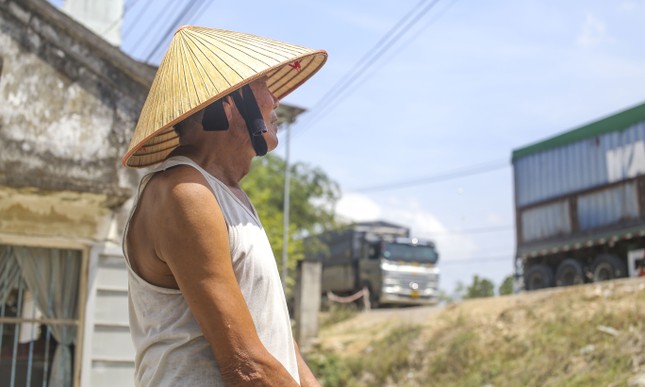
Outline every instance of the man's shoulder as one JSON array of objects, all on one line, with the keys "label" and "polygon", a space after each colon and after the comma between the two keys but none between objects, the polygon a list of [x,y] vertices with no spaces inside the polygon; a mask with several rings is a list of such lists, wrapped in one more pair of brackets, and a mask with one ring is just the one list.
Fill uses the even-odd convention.
[{"label": "man's shoulder", "polygon": [[203,175],[196,169],[188,165],[179,165],[156,173],[152,176],[145,189],[144,194],[160,204],[168,204],[168,201],[193,201],[202,198],[212,196],[208,183]]},{"label": "man's shoulder", "polygon": [[155,190],[161,190],[165,192],[183,184],[190,184],[194,183],[202,185],[207,184],[205,177],[196,169],[189,165],[181,164],[155,173],[150,179],[147,186]]}]

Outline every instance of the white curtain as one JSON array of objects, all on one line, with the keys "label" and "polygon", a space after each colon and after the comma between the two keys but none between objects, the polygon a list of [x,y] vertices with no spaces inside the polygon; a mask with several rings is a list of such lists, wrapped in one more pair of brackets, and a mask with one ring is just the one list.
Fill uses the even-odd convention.
[{"label": "white curtain", "polygon": [[[76,320],[78,316],[78,294],[81,260],[79,251],[40,248],[22,247],[13,246],[13,252],[22,272],[22,276],[31,292],[35,302],[45,318],[56,319]],[[63,325],[51,324],[51,331],[58,344],[52,361],[49,387],[71,387],[73,383],[72,362],[72,356],[69,346],[75,343],[77,330],[75,325]]]},{"label": "white curtain", "polygon": [[0,305],[4,304],[12,289],[18,287],[18,283],[20,276],[20,268],[13,254],[10,246],[0,245]]}]

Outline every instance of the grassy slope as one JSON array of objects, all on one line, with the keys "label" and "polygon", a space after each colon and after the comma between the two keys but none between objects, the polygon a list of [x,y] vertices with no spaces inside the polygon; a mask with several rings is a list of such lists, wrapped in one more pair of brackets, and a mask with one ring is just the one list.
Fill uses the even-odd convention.
[{"label": "grassy slope", "polygon": [[319,345],[308,354],[308,363],[326,386],[539,386],[626,386],[631,378],[645,373],[645,279],[635,279],[527,293],[522,295],[465,301],[436,311],[426,308],[404,309],[387,312],[378,311],[360,314],[346,321],[325,327],[321,332]]}]

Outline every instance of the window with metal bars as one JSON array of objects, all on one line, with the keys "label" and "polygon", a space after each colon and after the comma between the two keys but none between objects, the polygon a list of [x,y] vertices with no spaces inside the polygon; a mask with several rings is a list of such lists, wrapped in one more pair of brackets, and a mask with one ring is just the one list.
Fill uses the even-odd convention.
[{"label": "window with metal bars", "polygon": [[74,383],[74,361],[79,322],[78,305],[81,258],[81,251],[0,245],[0,387],[36,386],[41,387],[71,387]]}]

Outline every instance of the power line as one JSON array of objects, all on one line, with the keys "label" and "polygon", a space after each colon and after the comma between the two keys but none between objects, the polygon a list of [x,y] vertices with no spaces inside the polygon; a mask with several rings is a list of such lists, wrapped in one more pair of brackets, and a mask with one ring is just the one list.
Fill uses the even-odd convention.
[{"label": "power line", "polygon": [[[334,108],[344,99],[350,95],[364,83],[373,77],[378,71],[370,71],[372,72],[360,74],[360,81],[356,82],[348,87],[345,91],[343,95],[332,102],[327,107],[325,111],[317,116],[311,119],[308,128],[314,125],[319,121],[329,112]],[[381,66],[389,62],[390,60],[404,49],[432,24],[442,16],[451,6],[455,4],[457,0],[455,0],[445,8],[438,14],[436,14],[434,18],[432,18],[422,27],[411,36],[403,43],[398,46],[399,47],[381,62]],[[296,134],[302,132],[302,129],[300,132],[296,132]]]},{"label": "power line", "polygon": [[[141,19],[143,15],[147,10],[149,6],[154,2],[150,1],[146,1],[143,6],[139,9],[139,11],[136,16],[133,17],[133,20],[137,21]],[[130,33],[133,29],[132,27],[136,25],[138,23],[133,23],[126,27],[124,32],[123,33],[123,37],[124,39],[128,37]]]},{"label": "power line", "polygon": [[[137,53],[137,57],[140,58],[144,57],[149,50],[155,43],[154,43],[159,37],[159,33],[155,32],[159,29],[167,25],[172,17],[176,14],[183,3],[178,1],[169,0],[162,6],[153,8],[143,19],[148,21],[147,28],[140,28],[138,33],[140,34],[139,37],[131,40],[138,40],[131,54]],[[136,18],[135,21],[130,25],[136,25],[137,24]],[[150,33],[150,31],[155,31],[154,33]],[[154,16],[152,12],[156,12]],[[146,3],[150,4],[151,2]]]},{"label": "power line", "polygon": [[[170,25],[169,27],[158,42],[154,47],[145,60],[147,63],[153,57],[162,46],[168,37],[172,35],[173,31],[178,27],[182,20],[188,20],[204,6],[208,2],[205,0],[190,0],[189,2],[183,9]],[[192,13],[188,14],[192,11]]]},{"label": "power line", "polygon": [[133,0],[129,3],[126,3],[124,6],[123,11],[120,17],[119,17],[100,35],[104,35],[110,31],[119,24],[119,22],[123,21],[128,10],[137,3],[138,0]]},{"label": "power line", "polygon": [[[426,2],[426,0],[422,0],[390,29],[357,63],[357,67],[353,67],[353,70],[345,74],[321,99],[311,110],[312,115],[305,117],[310,123],[316,119],[318,119],[332,109],[340,99],[345,97],[349,94],[342,95],[344,91],[349,90],[349,87],[359,79],[365,76],[367,70],[375,64],[387,51],[393,45],[428,12],[440,1],[434,0],[425,5],[421,10],[416,10]],[[298,133],[302,133],[305,129],[301,129]]]},{"label": "power line", "polygon": [[368,192],[381,191],[401,188],[450,180],[462,177],[485,173],[509,167],[508,161],[496,161],[488,163],[477,165],[470,167],[456,170],[449,172],[427,177],[415,178],[415,179],[374,186],[365,187],[357,189],[354,191],[363,192]]}]

